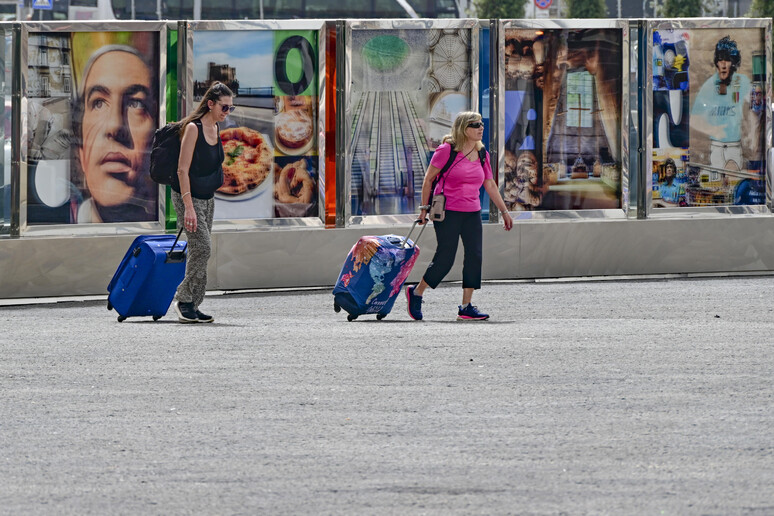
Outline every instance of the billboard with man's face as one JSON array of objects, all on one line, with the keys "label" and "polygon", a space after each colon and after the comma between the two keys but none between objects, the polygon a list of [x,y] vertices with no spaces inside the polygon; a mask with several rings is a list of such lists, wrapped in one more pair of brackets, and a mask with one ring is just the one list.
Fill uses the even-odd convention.
[{"label": "billboard with man's face", "polygon": [[158,187],[149,177],[150,148],[154,131],[158,125],[159,57],[159,32],[92,32],[52,33],[42,32],[29,35],[27,80],[28,116],[27,135],[29,173],[27,219],[29,224],[48,224],[138,222],[158,220]]}]

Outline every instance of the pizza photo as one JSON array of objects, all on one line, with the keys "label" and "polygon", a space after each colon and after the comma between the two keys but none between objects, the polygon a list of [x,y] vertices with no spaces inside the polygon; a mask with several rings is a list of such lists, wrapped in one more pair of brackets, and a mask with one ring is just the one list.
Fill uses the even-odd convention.
[{"label": "pizza photo", "polygon": [[234,127],[220,131],[220,137],[223,144],[225,157],[223,163],[224,183],[217,191],[221,198],[231,196],[238,196],[251,192],[255,192],[262,185],[273,170],[273,151],[264,135],[257,131],[246,127]]}]

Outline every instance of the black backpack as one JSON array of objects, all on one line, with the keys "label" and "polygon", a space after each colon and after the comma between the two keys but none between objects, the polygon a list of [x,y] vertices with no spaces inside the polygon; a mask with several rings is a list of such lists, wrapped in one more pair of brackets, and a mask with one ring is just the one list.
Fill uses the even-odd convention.
[{"label": "black backpack", "polygon": [[166,125],[156,130],[153,137],[150,161],[150,176],[155,182],[166,185],[171,185],[177,176],[177,170],[181,144],[178,127],[179,123],[169,123]]}]

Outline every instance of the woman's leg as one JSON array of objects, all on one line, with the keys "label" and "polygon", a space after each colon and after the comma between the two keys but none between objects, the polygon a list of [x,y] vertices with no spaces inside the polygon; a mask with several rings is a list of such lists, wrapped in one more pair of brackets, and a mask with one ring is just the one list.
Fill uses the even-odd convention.
[{"label": "woman's leg", "polygon": [[461,227],[461,234],[464,252],[463,271],[462,277],[463,297],[462,302],[464,306],[472,301],[473,290],[481,288],[482,264],[482,225],[480,216],[480,212],[468,213]]},{"label": "woman's leg", "polygon": [[424,292],[429,286],[426,281],[422,277],[419,284],[415,287],[414,291],[413,291],[415,295],[422,296]]},{"label": "woman's leg", "polygon": [[474,290],[473,288],[463,288],[462,305],[463,306],[464,306],[472,302],[472,297]]},{"label": "woman's leg", "polygon": [[[185,277],[178,288],[176,296],[177,300],[182,303],[191,303],[195,308],[203,298],[206,290],[207,272],[207,265],[211,252],[211,242],[210,233],[211,221],[208,226],[208,204],[214,204],[214,199],[204,200],[194,198],[192,199],[197,218],[197,232],[186,232],[187,240],[187,253]],[[177,213],[178,229],[183,223],[184,205],[180,195],[172,190],[172,201]]]},{"label": "woman's leg", "polygon": [[437,287],[453,266],[456,255],[460,234],[460,224],[463,213],[447,211],[446,216],[444,221],[434,223],[434,229],[436,234],[437,244],[437,248],[432,260],[425,273],[422,281],[415,291],[420,296],[427,286],[433,289]]},{"label": "woman's leg", "polygon": [[213,223],[214,209],[214,198],[203,200],[203,212],[201,218],[197,208],[197,222],[202,220],[202,233],[202,245],[206,245],[207,249],[207,260],[205,260],[203,277],[200,281],[193,300],[195,310],[198,310],[201,303],[203,302],[206,291],[207,275],[207,265],[211,252],[212,240],[211,236]]}]

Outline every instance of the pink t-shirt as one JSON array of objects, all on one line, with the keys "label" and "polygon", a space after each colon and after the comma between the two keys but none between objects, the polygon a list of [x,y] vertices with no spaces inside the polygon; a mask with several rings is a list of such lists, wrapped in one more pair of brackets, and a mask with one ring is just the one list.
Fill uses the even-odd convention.
[{"label": "pink t-shirt", "polygon": [[[483,168],[480,162],[477,150],[470,154],[476,158],[472,162],[459,151],[454,162],[440,180],[433,195],[443,192],[446,197],[446,209],[451,211],[468,212],[475,212],[481,209],[479,195],[480,189],[486,179],[493,179],[490,161],[489,152],[486,153],[486,158]],[[448,143],[443,143],[436,149],[431,160],[430,164],[441,170],[448,160],[452,146]]]}]

